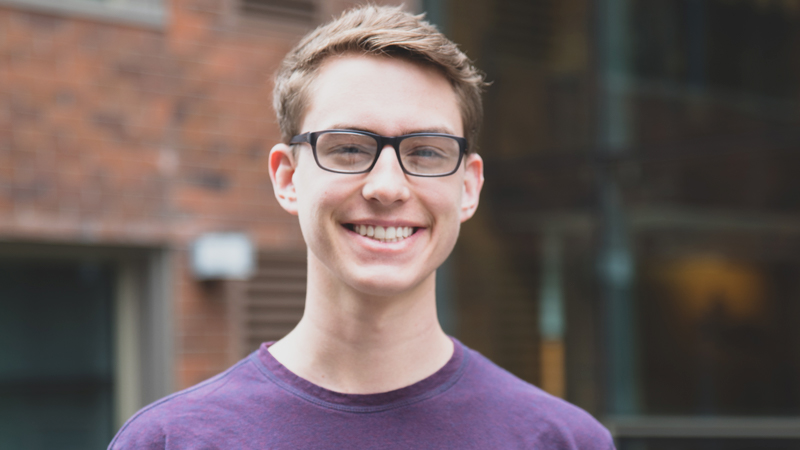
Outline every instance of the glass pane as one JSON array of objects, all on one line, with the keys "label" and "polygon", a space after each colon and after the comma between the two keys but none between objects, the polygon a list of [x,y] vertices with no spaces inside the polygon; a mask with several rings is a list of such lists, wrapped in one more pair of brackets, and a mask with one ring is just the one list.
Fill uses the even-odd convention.
[{"label": "glass pane", "polygon": [[109,267],[90,263],[0,261],[0,448],[55,449],[101,449],[106,447],[112,436],[112,381],[111,324],[112,272]]}]

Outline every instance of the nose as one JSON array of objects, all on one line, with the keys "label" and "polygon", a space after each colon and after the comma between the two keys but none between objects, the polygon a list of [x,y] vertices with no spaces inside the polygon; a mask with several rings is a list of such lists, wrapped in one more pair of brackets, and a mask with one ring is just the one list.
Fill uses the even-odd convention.
[{"label": "nose", "polygon": [[390,205],[396,202],[405,202],[410,197],[410,190],[407,183],[407,177],[401,167],[394,148],[390,146],[385,146],[381,152],[372,170],[367,174],[366,181],[362,190],[362,195],[368,200],[375,200],[384,205]]}]

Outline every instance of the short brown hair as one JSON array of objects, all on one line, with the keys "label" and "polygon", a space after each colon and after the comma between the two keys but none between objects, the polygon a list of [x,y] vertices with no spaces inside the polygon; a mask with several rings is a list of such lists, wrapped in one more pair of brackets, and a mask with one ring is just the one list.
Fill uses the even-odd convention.
[{"label": "short brown hair", "polygon": [[309,87],[316,77],[318,69],[326,58],[351,52],[404,58],[434,67],[450,81],[458,100],[465,134],[470,149],[474,148],[483,115],[481,93],[485,85],[484,76],[458,47],[424,19],[424,14],[414,15],[404,11],[399,7],[391,7],[370,5],[355,8],[345,12],[339,18],[319,27],[304,37],[300,42],[285,58],[276,76],[273,100],[283,140],[286,144],[295,135],[300,133],[300,125],[309,103]]}]

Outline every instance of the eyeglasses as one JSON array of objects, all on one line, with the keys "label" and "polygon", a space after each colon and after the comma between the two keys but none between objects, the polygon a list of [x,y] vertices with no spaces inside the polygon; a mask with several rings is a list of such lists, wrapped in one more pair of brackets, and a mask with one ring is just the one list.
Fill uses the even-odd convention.
[{"label": "eyeglasses", "polygon": [[439,133],[417,133],[392,137],[388,137],[368,132],[349,130],[326,130],[315,132],[309,132],[295,136],[290,140],[290,144],[310,143],[318,167],[331,172],[349,174],[357,174],[369,172],[375,165],[383,148],[390,144],[394,149],[403,172],[409,175],[425,177],[438,177],[450,175],[457,171],[466,150],[467,143],[465,138]]}]

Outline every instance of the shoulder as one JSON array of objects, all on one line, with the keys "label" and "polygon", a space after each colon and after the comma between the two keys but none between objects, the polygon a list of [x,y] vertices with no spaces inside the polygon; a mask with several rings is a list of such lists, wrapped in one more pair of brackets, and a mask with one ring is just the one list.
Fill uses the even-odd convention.
[{"label": "shoulder", "polygon": [[547,393],[535,386],[522,380],[498,366],[479,353],[468,349],[470,356],[469,370],[464,375],[464,382],[470,385],[470,390],[487,410],[493,412],[487,417],[496,422],[495,426],[506,429],[509,433],[520,433],[526,437],[535,439],[537,444],[546,444],[546,448],[591,449],[605,450],[614,449],[613,441],[608,430],[591,415],[582,409]]},{"label": "shoulder", "polygon": [[197,443],[204,442],[202,435],[204,430],[215,428],[235,418],[229,416],[235,411],[241,412],[247,406],[240,404],[247,399],[248,386],[260,379],[260,373],[249,358],[246,358],[224,372],[190,388],[180,391],[148,405],[131,417],[123,426],[109,445],[109,449],[169,449],[168,441],[197,439]]}]

